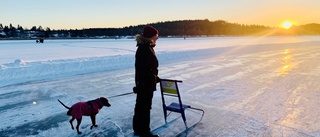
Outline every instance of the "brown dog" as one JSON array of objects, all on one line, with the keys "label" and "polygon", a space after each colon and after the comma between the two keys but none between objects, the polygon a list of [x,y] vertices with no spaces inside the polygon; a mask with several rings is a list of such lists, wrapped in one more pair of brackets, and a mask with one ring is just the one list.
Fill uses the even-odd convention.
[{"label": "brown dog", "polygon": [[89,116],[91,117],[92,125],[90,128],[91,129],[98,126],[96,123],[96,114],[98,114],[101,108],[104,106],[110,107],[111,106],[108,101],[105,97],[101,97],[87,102],[79,102],[73,105],[72,106],[71,108],[62,103],[58,98],[58,100],[65,108],[69,109],[67,113],[67,115],[72,116],[72,119],[69,121],[71,125],[71,127],[74,131],[74,128],[73,123],[74,119],[77,119],[77,127],[76,125],[77,133],[80,134],[83,132],[80,132],[79,127],[81,123],[82,119],[82,116]]}]

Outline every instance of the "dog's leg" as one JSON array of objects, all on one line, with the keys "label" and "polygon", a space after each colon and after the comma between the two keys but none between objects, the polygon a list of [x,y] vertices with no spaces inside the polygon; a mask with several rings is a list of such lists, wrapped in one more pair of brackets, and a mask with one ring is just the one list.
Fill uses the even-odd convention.
[{"label": "dog's leg", "polygon": [[74,130],[73,122],[75,119],[73,116],[72,119],[69,121],[71,125],[71,128]]},{"label": "dog's leg", "polygon": [[92,129],[94,127],[98,127],[98,125],[96,123],[96,115],[90,115],[91,120],[92,122],[92,126],[89,128]]},{"label": "dog's leg", "polygon": [[79,118],[78,120],[77,118],[77,126],[76,127],[78,134],[81,134],[83,132],[80,132],[79,127],[81,123],[82,119],[83,118]]}]

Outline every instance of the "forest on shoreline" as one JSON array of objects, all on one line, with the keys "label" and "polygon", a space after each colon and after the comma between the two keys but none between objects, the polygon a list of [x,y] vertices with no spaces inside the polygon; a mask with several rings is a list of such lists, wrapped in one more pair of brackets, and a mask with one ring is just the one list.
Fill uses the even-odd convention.
[{"label": "forest on shoreline", "polygon": [[[260,25],[250,25],[234,23],[230,23],[226,21],[222,20],[212,21],[206,20],[189,20],[169,21],[163,22],[151,23],[149,24],[159,29],[159,37],[191,37],[234,36],[258,36],[262,35],[271,36],[291,36],[314,35],[320,35],[320,24],[314,23],[296,26],[292,26],[290,29],[278,28]],[[30,29],[25,29],[19,25],[15,27],[10,24],[9,26],[4,26],[0,22],[0,39],[24,39],[47,38],[53,38],[51,39],[60,38],[113,38],[132,37],[137,34],[141,33],[143,28],[146,24],[139,25],[133,26],[129,26],[121,28],[91,28],[62,30],[52,30],[48,27],[44,28],[41,26],[35,26]]]}]

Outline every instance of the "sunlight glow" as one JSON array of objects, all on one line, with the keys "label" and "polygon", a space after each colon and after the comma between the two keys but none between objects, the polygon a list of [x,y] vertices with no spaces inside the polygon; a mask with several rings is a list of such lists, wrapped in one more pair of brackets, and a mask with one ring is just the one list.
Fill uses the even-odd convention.
[{"label": "sunlight glow", "polygon": [[283,76],[289,73],[290,70],[292,69],[293,65],[291,61],[292,57],[292,55],[289,55],[289,54],[291,50],[289,49],[284,49],[286,50],[282,51],[282,54],[284,54],[284,57],[282,59],[282,63],[283,65],[280,69],[280,74]]},{"label": "sunlight glow", "polygon": [[284,57],[283,56],[283,61],[287,61],[291,59],[293,57],[289,55]]},{"label": "sunlight glow", "polygon": [[293,24],[291,22],[287,21],[283,23],[282,26],[284,29],[290,29],[291,28]]},{"label": "sunlight glow", "polygon": [[290,53],[289,52],[289,49],[285,49],[283,53],[286,54]]}]

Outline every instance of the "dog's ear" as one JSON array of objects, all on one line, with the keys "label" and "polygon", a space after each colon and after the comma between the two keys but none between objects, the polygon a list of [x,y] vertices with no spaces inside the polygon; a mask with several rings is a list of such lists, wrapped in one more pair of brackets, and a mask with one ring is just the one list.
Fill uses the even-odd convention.
[{"label": "dog's ear", "polygon": [[111,105],[108,100],[109,99],[107,99],[104,97],[100,97],[100,99],[102,102],[104,106],[109,106],[107,107],[111,106]]}]

